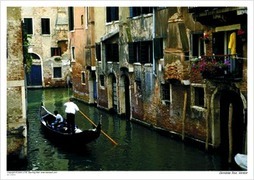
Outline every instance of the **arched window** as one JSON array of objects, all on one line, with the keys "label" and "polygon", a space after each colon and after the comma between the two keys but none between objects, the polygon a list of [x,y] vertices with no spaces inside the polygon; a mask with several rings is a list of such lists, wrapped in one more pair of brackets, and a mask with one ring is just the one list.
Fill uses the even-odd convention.
[{"label": "arched window", "polygon": [[40,60],[40,58],[37,54],[33,53],[29,53],[32,57],[33,60]]}]

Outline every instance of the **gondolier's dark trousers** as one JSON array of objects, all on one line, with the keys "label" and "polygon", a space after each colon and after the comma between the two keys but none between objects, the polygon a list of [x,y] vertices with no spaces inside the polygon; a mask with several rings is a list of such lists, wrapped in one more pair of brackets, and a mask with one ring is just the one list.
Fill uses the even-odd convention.
[{"label": "gondolier's dark trousers", "polygon": [[75,131],[75,114],[70,113],[66,113],[67,117],[67,121],[66,119],[67,123],[68,132],[70,133],[73,133],[74,135]]}]

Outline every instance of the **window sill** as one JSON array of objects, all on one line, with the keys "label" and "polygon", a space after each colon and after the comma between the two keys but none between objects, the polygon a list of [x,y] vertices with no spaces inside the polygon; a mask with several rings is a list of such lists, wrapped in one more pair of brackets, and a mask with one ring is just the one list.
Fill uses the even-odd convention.
[{"label": "window sill", "polygon": [[172,103],[168,100],[162,100],[162,104],[165,105],[170,105]]},{"label": "window sill", "polygon": [[50,34],[41,34],[41,36],[46,37],[50,37]]},{"label": "window sill", "polygon": [[207,109],[201,106],[199,106],[193,105],[195,106],[191,106],[191,108],[196,110],[199,111],[204,111],[202,112],[207,111]]}]

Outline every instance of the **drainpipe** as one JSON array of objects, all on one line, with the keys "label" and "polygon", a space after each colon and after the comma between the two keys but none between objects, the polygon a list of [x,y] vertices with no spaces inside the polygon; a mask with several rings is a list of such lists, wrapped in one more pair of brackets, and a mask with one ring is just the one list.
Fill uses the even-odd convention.
[{"label": "drainpipe", "polygon": [[157,76],[156,73],[156,64],[154,52],[154,41],[156,34],[155,27],[156,29],[156,24],[155,11],[155,7],[153,7],[153,35],[152,33],[153,41],[152,45],[153,49],[153,73],[155,77]]},{"label": "drainpipe", "polygon": [[183,107],[182,120],[182,140],[186,139],[185,138],[185,123],[186,117],[187,101],[187,96],[188,98],[187,93],[187,86],[191,85],[190,84],[190,81],[188,80],[182,80],[182,84],[184,85],[184,103]]},{"label": "drainpipe", "polygon": [[183,109],[182,124],[182,140],[184,140],[185,136],[185,125],[186,113],[187,99],[187,90],[185,86],[184,88],[184,104]]},{"label": "drainpipe", "polygon": [[205,122],[206,126],[206,138],[205,149],[208,150],[209,140],[209,122],[210,108],[210,104],[211,96],[209,93],[207,96],[207,104],[206,119],[205,117],[206,121],[206,124]]},{"label": "drainpipe", "polygon": [[228,127],[228,132],[229,148],[228,163],[231,163],[232,161],[233,142],[232,127],[233,111],[233,107],[232,103],[230,103],[229,108],[229,112]]}]

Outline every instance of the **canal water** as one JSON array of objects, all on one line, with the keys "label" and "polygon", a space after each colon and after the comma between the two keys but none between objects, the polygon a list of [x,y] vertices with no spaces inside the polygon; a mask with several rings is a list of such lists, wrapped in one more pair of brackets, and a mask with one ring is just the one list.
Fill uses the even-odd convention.
[{"label": "canal water", "polygon": [[[42,101],[47,109],[51,111],[57,110],[65,117],[63,105],[72,94],[71,90],[63,88],[64,89],[44,89],[28,90],[28,120],[29,124],[28,131],[28,163],[27,170],[32,171],[219,171],[225,169],[222,164],[220,156],[216,154],[205,152],[205,150],[170,138],[166,136],[161,135],[150,129],[141,125],[115,115],[110,114],[106,111],[99,109],[94,106],[76,101],[81,111],[85,114],[97,124],[101,115],[102,117],[102,130],[119,144],[115,147],[111,141],[102,134],[96,141],[89,144],[85,148],[79,149],[68,148],[63,148],[54,144],[45,137],[40,127],[38,111]],[[91,124],[79,113],[76,114],[76,123],[80,129],[85,129],[90,128]]]}]

